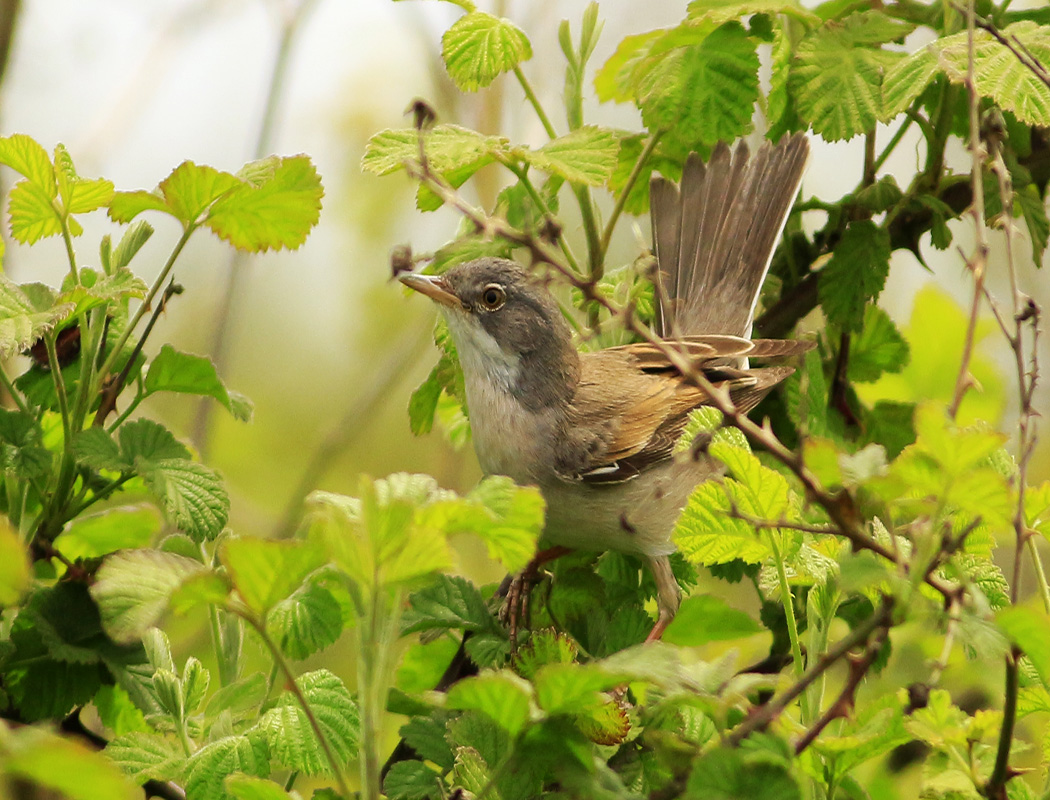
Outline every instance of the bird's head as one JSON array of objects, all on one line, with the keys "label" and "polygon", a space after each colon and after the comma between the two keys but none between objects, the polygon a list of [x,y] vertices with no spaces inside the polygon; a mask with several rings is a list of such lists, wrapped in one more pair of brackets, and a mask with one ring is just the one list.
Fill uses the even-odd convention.
[{"label": "bird's head", "polygon": [[515,262],[499,258],[482,258],[457,266],[438,277],[411,273],[399,275],[401,282],[437,303],[446,320],[468,381],[483,378],[516,395],[530,407],[543,407],[570,399],[579,376],[579,360],[569,327],[550,292]]}]

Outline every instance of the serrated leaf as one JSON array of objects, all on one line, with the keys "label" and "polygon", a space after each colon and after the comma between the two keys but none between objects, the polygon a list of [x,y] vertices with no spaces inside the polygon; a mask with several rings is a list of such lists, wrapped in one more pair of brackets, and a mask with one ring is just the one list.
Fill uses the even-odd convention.
[{"label": "serrated leaf", "polygon": [[[484,135],[472,130],[455,125],[441,124],[425,132],[425,151],[430,169],[445,176],[454,170],[468,168],[477,169],[492,161],[494,155],[506,153],[508,146],[507,141],[501,137]],[[386,175],[403,168],[406,161],[416,162],[419,158],[419,132],[413,128],[400,129],[387,129],[374,134],[368,141],[361,163],[362,170],[378,175]]]},{"label": "serrated leaf", "polygon": [[105,629],[114,640],[120,642],[132,642],[140,638],[145,630],[157,622],[167,607],[169,598],[184,580],[205,570],[204,566],[198,562],[184,557],[153,550],[135,550],[115,553],[106,559],[96,575],[96,581],[91,587],[91,594],[98,606]]},{"label": "serrated leaf", "polygon": [[259,777],[266,777],[271,770],[264,744],[241,734],[222,738],[206,745],[192,755],[186,764],[186,800],[225,800],[229,795],[223,790],[225,778],[236,771]]},{"label": "serrated leaf", "polygon": [[78,179],[73,183],[71,194],[66,204],[66,211],[70,213],[86,213],[107,205],[114,196],[114,184],[106,179]]},{"label": "serrated leaf", "polygon": [[160,502],[170,520],[182,531],[198,541],[213,540],[223,530],[229,515],[230,501],[222,480],[216,472],[202,465],[179,457],[137,462],[140,474],[150,491]]},{"label": "serrated leaf", "polygon": [[[479,795],[492,785],[491,776],[488,766],[476,749],[469,747],[457,747],[456,752],[456,762],[452,773],[454,785],[462,788],[474,796]],[[489,790],[490,795],[502,800],[501,796],[495,791]]]},{"label": "serrated leaf", "polygon": [[600,186],[608,180],[617,162],[619,142],[613,131],[593,126],[584,126],[564,136],[556,138],[537,150],[528,150],[523,153],[525,160],[534,167],[550,174],[557,175],[573,183],[594,186]]},{"label": "serrated leaf", "polygon": [[163,391],[201,395],[215,398],[239,421],[250,421],[253,409],[251,402],[242,395],[228,390],[218,375],[214,363],[208,358],[178,351],[166,343],[150,363],[144,383],[147,394]]},{"label": "serrated leaf", "polygon": [[525,566],[532,557],[544,523],[545,503],[539,491],[533,487],[520,487],[504,476],[488,476],[467,495],[467,500],[481,505],[487,513],[488,519],[480,528],[472,530],[486,543],[489,556],[498,561],[510,572],[515,572]]},{"label": "serrated leaf", "polygon": [[175,216],[160,193],[142,190],[116,192],[109,205],[108,215],[114,221],[120,223],[130,223],[136,216],[145,211],[150,210],[160,211]]},{"label": "serrated leaf", "polygon": [[301,660],[327,647],[337,641],[343,629],[342,609],[335,597],[325,588],[315,583],[308,583],[288,597],[275,604],[267,616],[267,629],[287,656],[296,660]]},{"label": "serrated leaf", "polygon": [[[896,30],[906,33],[906,26],[877,12],[859,12],[846,18],[843,23],[832,22],[813,32],[798,44],[790,78],[790,88],[796,99],[799,114],[827,141],[847,139],[872,130],[879,118],[882,106],[881,86],[884,73],[898,61],[903,60],[903,54],[864,45],[883,41],[886,32],[882,28],[888,23]],[[873,25],[866,24],[875,18],[887,21]]]},{"label": "serrated leaf", "polygon": [[[61,233],[62,229],[61,219],[53,203],[53,196],[49,196],[39,185],[24,180],[17,183],[10,191],[8,197],[8,211],[10,218],[10,229],[12,237],[23,244],[33,244],[41,239]],[[70,230],[76,235],[79,225],[70,219]]]},{"label": "serrated leaf", "polygon": [[664,633],[663,640],[673,644],[688,646],[700,646],[709,642],[732,640],[746,637],[764,630],[750,615],[731,607],[723,599],[710,595],[695,595],[684,599],[675,617]]},{"label": "serrated leaf", "polygon": [[723,564],[738,559],[747,563],[760,563],[768,557],[771,552],[767,543],[755,534],[754,529],[745,521],[730,517],[731,504],[723,485],[714,481],[709,481],[697,487],[692,494],[678,521],[672,538],[682,554],[691,564],[706,565]]},{"label": "serrated leaf", "polygon": [[120,446],[120,456],[126,464],[133,465],[138,461],[150,462],[168,459],[188,459],[190,454],[187,448],[175,439],[174,434],[159,423],[144,418],[131,421],[121,426],[118,435]]},{"label": "serrated leaf", "polygon": [[273,249],[298,249],[318,221],[324,192],[319,174],[307,155],[273,159],[272,169],[263,181],[243,182],[224,194],[210,207],[205,223],[214,233],[237,248],[250,252],[263,252]]},{"label": "serrated leaf", "polygon": [[[186,226],[196,224],[213,203],[221,197],[242,185],[241,181],[233,175],[205,165],[198,165],[191,161],[184,161],[165,178],[158,187],[168,211]],[[139,197],[140,201],[145,202],[146,198]]]},{"label": "serrated leaf", "polygon": [[699,25],[688,21],[652,43],[648,54],[637,63],[632,71],[633,94],[645,124],[650,130],[671,129],[676,137],[690,147],[699,144],[712,145],[721,140],[731,141],[750,130],[754,105],[759,96],[757,75],[759,62],[754,43],[739,22],[729,22],[711,31],[709,22]]},{"label": "serrated leaf", "polygon": [[665,34],[663,30],[654,30],[645,33],[628,35],[621,40],[613,54],[597,72],[594,81],[596,94],[600,102],[614,101],[618,103],[634,100],[635,80],[635,71],[639,64],[648,54],[651,46]]},{"label": "serrated leaf", "polygon": [[384,793],[393,800],[424,800],[443,797],[439,774],[422,762],[415,759],[395,762],[386,775],[383,784]]},{"label": "serrated leaf", "polygon": [[324,564],[324,558],[320,550],[311,544],[298,541],[265,540],[252,537],[226,538],[220,550],[219,558],[231,577],[233,584],[248,606],[262,617],[278,602],[287,598],[301,586],[306,577]]},{"label": "serrated leaf", "polygon": [[446,735],[446,720],[448,715],[444,712],[435,712],[436,717],[414,717],[399,729],[399,735],[420,757],[437,765],[444,770],[451,769],[454,763],[454,757]]},{"label": "serrated leaf", "polygon": [[874,305],[870,304],[865,306],[862,325],[860,333],[851,340],[848,369],[848,376],[851,381],[860,382],[873,382],[886,372],[898,372],[908,363],[909,353],[908,344],[886,312]]},{"label": "serrated leaf", "polygon": [[881,107],[878,120],[887,122],[905,111],[926,88],[941,71],[935,47],[928,45],[896,63],[887,70],[881,85]]},{"label": "serrated leaf", "polygon": [[0,163],[8,166],[42,189],[48,197],[54,197],[57,191],[56,181],[52,163],[45,149],[28,135],[22,134],[15,134],[0,138]]},{"label": "serrated leaf", "polygon": [[[974,77],[977,91],[983,96],[992,98],[996,104],[1014,114],[1025,123],[1044,126],[1050,125],[1050,89],[1030,70],[1005,47],[984,30],[977,30],[975,34]],[[1029,55],[1041,63],[1050,63],[1050,35],[1047,28],[1030,21],[1021,21],[1002,28],[1000,33],[1009,40],[1018,42]],[[968,68],[968,50],[966,31],[937,40],[929,46],[938,50],[940,65],[952,82],[963,83],[966,79]]]},{"label": "serrated leaf", "polygon": [[161,736],[151,733],[133,732],[116,737],[106,745],[104,753],[120,768],[123,773],[139,784],[149,780],[172,780],[180,773],[186,756],[174,743]]},{"label": "serrated leaf", "polygon": [[141,220],[129,226],[116,247],[112,252],[110,259],[110,266],[107,271],[120,269],[126,267],[152,235],[155,229],[146,221]]},{"label": "serrated leaf", "polygon": [[73,310],[70,315],[80,315],[90,310],[101,306],[116,305],[130,298],[143,298],[149,289],[144,281],[125,267],[114,270],[110,275],[96,273],[88,269],[81,269],[80,274],[80,283],[62,292],[58,298],[60,302],[72,304]]},{"label": "serrated leaf", "polygon": [[74,306],[67,302],[57,303],[54,294],[50,290],[42,291],[19,286],[0,272],[0,357],[5,359],[28,348],[45,333],[69,316]]},{"label": "serrated leaf", "polygon": [[552,629],[534,631],[526,645],[519,648],[513,661],[515,671],[527,679],[532,679],[541,667],[551,664],[567,664],[575,662],[578,648],[573,640],[568,635]]},{"label": "serrated leaf", "polygon": [[414,593],[409,598],[409,606],[402,616],[402,633],[441,629],[459,629],[475,631],[497,631],[498,627],[478,589],[466,579],[458,576],[440,575],[436,584]]},{"label": "serrated leaf", "polygon": [[[268,742],[273,759],[281,766],[313,776],[331,774],[330,766],[305,713],[292,693],[285,691],[278,699],[275,706],[264,714],[257,726]],[[320,669],[300,676],[296,681],[319,724],[321,731],[340,764],[346,764],[357,752],[359,737],[359,717],[357,707],[342,681],[327,669]]]},{"label": "serrated leaf", "polygon": [[508,20],[477,11],[472,11],[459,19],[442,35],[442,57],[449,75],[452,80],[461,91],[470,92],[487,86],[499,75],[512,69],[532,56],[531,46],[525,33]]},{"label": "serrated leaf", "polygon": [[787,760],[760,750],[749,751],[716,749],[708,752],[695,761],[687,783],[686,796],[709,798],[754,798],[758,800],[801,800],[803,795],[789,769]]},{"label": "serrated leaf", "polygon": [[521,678],[509,672],[486,672],[478,676],[460,681],[451,688],[447,697],[447,707],[460,710],[475,710],[484,713],[513,737],[522,731],[528,723],[531,715],[531,686]]},{"label": "serrated leaf", "polygon": [[832,257],[819,274],[818,290],[822,307],[829,321],[848,331],[861,331],[865,304],[879,297],[888,274],[891,248],[888,232],[867,219],[851,222],[835,247]]}]

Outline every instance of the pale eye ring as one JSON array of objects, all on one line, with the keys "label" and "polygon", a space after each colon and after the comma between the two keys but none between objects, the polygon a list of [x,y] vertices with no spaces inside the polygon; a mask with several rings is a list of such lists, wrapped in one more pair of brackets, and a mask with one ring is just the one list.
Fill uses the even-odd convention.
[{"label": "pale eye ring", "polygon": [[498,284],[488,284],[481,293],[481,301],[483,306],[490,311],[494,311],[503,306],[506,301],[506,295],[503,287]]}]

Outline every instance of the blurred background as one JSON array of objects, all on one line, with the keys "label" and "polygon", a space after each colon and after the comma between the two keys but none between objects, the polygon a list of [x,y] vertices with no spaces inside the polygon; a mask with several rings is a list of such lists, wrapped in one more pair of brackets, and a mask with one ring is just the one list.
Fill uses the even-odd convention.
[{"label": "blurred background", "polygon": [[[195,236],[177,264],[176,278],[187,290],[174,300],[152,340],[154,353],[163,342],[214,357],[227,384],[255,401],[254,422],[238,424],[216,405],[205,414],[191,398],[175,395],[142,409],[193,441],[207,461],[225,475],[233,502],[231,525],[237,533],[270,536],[295,526],[302,497],[314,487],[354,494],[360,474],[379,476],[399,470],[433,473],[444,487],[468,490],[480,476],[472,450],[452,448],[438,431],[422,439],[411,436],[406,410],[410,394],[437,360],[431,341],[434,309],[390,280],[389,252],[394,245],[410,243],[417,254],[435,249],[455,236],[459,219],[448,211],[422,214],[415,210],[414,187],[402,173],[379,179],[358,166],[370,134],[412,124],[403,112],[414,97],[424,98],[437,108],[439,118],[536,146],[546,138],[513,81],[502,79],[476,95],[462,96],[451,87],[439,59],[440,35],[462,12],[448,3],[381,0],[38,0],[3,1],[0,9],[16,10],[10,54],[0,88],[0,133],[28,133],[49,149],[62,141],[83,176],[111,178],[119,189],[152,188],[184,159],[233,172],[258,155],[308,153],[321,173],[326,193],[320,223],[300,250],[240,259],[206,230]],[[956,249],[940,253],[923,242],[928,270],[910,253],[897,251],[881,304],[906,331],[918,296],[926,297],[913,339],[913,368],[871,393],[903,400],[950,396],[972,284]],[[535,55],[523,68],[560,131],[565,129],[561,103],[564,64],[557,42],[557,22],[567,17],[576,33],[587,0],[490,0],[479,7],[510,18],[530,35]],[[680,22],[687,2],[602,0],[604,33],[590,65],[601,66],[624,35]],[[816,139],[802,193],[832,199],[852,189],[860,178],[862,142],[828,144]],[[1009,352],[993,333],[979,347],[986,391],[983,414],[1008,434],[1017,425]],[[3,268],[14,280],[58,283],[68,267],[60,239],[28,249],[7,240]],[[179,232],[172,220],[149,218],[158,230],[132,265],[149,282],[159,271]],[[631,263],[649,237],[647,219],[623,220],[611,250],[611,264]],[[587,121],[638,131],[640,116],[629,106],[600,106],[590,100]],[[94,213],[77,245],[81,264],[96,267],[98,238],[119,228]],[[909,134],[884,169],[908,179],[924,156],[917,136]],[[508,176],[490,167],[464,189],[472,200],[489,205]],[[1050,283],[1041,272],[1022,267],[1023,289],[1050,308]],[[1002,241],[994,237],[990,290],[1007,299]],[[1030,480],[1035,484],[1050,476],[1050,455],[1044,445],[1034,458]],[[969,222],[956,222],[954,243],[970,251]],[[968,153],[953,140],[950,163],[968,171]],[[930,654],[916,651],[911,662],[919,679]],[[1045,380],[1035,408],[1050,408]],[[570,214],[566,231],[579,240],[580,229]],[[959,330],[957,343],[944,338],[953,325]],[[879,129],[880,149],[894,131]],[[923,43],[918,32],[908,49]]]}]

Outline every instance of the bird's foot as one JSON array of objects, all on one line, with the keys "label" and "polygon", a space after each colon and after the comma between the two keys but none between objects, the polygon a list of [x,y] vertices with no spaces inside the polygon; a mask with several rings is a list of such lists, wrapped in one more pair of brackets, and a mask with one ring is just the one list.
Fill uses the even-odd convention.
[{"label": "bird's foot", "polygon": [[506,600],[499,614],[500,621],[507,627],[512,655],[516,652],[518,635],[522,620],[528,626],[528,609],[531,586],[538,581],[541,567],[554,559],[571,552],[570,548],[556,546],[538,552],[522,571],[512,579],[507,590]]}]

